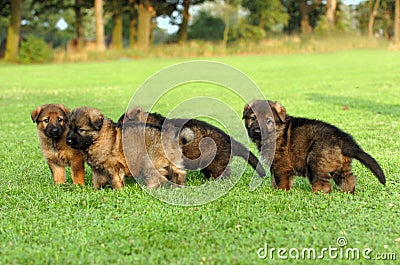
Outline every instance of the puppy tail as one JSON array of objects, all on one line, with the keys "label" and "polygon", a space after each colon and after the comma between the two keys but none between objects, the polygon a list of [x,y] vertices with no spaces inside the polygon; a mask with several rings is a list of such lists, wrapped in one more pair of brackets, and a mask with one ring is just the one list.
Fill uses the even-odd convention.
[{"label": "puppy tail", "polygon": [[189,128],[183,128],[180,132],[179,137],[179,141],[181,145],[185,145],[193,141],[194,137],[194,132]]},{"label": "puppy tail", "polygon": [[365,166],[369,168],[382,184],[385,185],[386,183],[386,178],[384,173],[382,169],[374,158],[365,152],[359,147],[355,144],[343,149],[343,154],[350,157],[355,158],[365,165]]},{"label": "puppy tail", "polygon": [[255,155],[244,146],[242,144],[231,138],[232,146],[232,152],[234,156],[239,156],[246,160],[260,176],[261,177],[265,177],[266,175],[265,169],[263,167]]}]

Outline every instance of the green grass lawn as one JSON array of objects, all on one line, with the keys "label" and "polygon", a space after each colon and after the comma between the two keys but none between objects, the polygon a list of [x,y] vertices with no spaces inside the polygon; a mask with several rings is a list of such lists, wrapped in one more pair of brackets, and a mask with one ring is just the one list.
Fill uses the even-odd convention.
[{"label": "green grass lawn", "polygon": [[[50,171],[40,151],[35,125],[30,118],[30,113],[36,106],[46,103],[62,103],[72,108],[84,105],[100,108],[108,117],[116,120],[125,110],[135,90],[152,74],[166,67],[187,59],[150,59],[96,63],[24,66],[0,64],[0,264],[270,264],[272,256],[276,263],[294,262],[316,264],[314,259],[301,259],[302,250],[316,249],[316,256],[325,255],[322,263],[349,264],[345,254],[347,250],[358,249],[361,257],[356,263],[371,262],[362,256],[363,251],[372,258],[389,257],[393,252],[400,260],[400,52],[371,50],[367,51],[348,51],[326,54],[274,56],[239,56],[212,58],[240,69],[257,83],[267,98],[280,101],[291,115],[325,120],[352,134],[361,147],[379,162],[387,176],[387,186],[382,186],[369,170],[357,161],[353,163],[358,180],[355,195],[344,194],[336,189],[329,195],[314,195],[306,178],[296,178],[293,189],[287,193],[271,188],[269,177],[256,191],[250,192],[248,186],[252,170],[248,169],[232,190],[217,200],[206,204],[188,207],[167,204],[149,195],[131,179],[123,190],[95,190],[91,187],[90,168],[86,168],[86,187],[74,187],[68,174],[68,184],[56,187],[52,183]],[[239,116],[245,103],[242,99],[218,86],[201,84],[187,84],[185,90],[167,95],[157,106],[156,110],[166,114],[178,102],[197,95],[211,96],[226,101]],[[201,177],[191,171],[188,182],[201,184]],[[348,243],[341,249],[336,242],[339,237],[345,237]],[[261,260],[257,254],[264,255],[266,244],[270,255]],[[338,253],[327,251],[338,247]],[[290,258],[298,254],[300,259]]]}]

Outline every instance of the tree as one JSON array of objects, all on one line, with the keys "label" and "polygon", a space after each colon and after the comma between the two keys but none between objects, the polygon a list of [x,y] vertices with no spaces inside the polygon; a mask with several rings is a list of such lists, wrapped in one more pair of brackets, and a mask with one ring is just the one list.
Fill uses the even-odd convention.
[{"label": "tree", "polygon": [[152,27],[152,19],[155,15],[156,13],[153,4],[150,0],[141,0],[139,1],[138,10],[138,21],[137,42],[137,47],[143,50],[147,50],[149,48],[150,44],[151,35]]},{"label": "tree", "polygon": [[129,17],[130,21],[129,28],[129,38],[130,48],[134,48],[136,44],[137,32],[137,27],[138,21],[137,23],[138,17],[138,1],[136,0],[129,0]]},{"label": "tree", "polygon": [[122,7],[122,1],[118,0],[113,0],[113,21],[112,40],[112,44],[114,49],[122,49],[123,47],[123,35],[122,14],[123,12]]},{"label": "tree", "polygon": [[[189,11],[191,6],[197,5],[201,3],[205,2],[205,0],[166,0],[162,1],[156,1],[157,3],[155,7],[157,15],[164,15],[169,16],[171,24],[180,26],[176,35],[177,39],[175,40],[179,43],[186,41],[188,37],[188,33],[189,25],[190,15]],[[208,0],[209,3],[215,0]]]},{"label": "tree", "polygon": [[280,0],[272,0],[268,1],[260,0],[242,0],[242,6],[246,8],[250,11],[248,18],[250,25],[257,25],[260,29],[265,30],[269,29],[277,24],[281,24],[286,25],[290,16],[284,11],[284,8]]},{"label": "tree", "polygon": [[96,42],[97,50],[101,51],[105,50],[104,37],[104,31],[103,12],[103,1],[101,0],[94,0],[95,17],[96,29]]},{"label": "tree", "polygon": [[78,49],[81,49],[83,46],[83,27],[82,22],[83,18],[81,9],[82,7],[82,5],[81,0],[76,0],[75,3],[74,9],[76,18],[76,37],[77,45]]},{"label": "tree", "polygon": [[326,17],[327,21],[328,31],[332,31],[334,29],[335,25],[335,15],[337,4],[337,0],[327,0],[326,7]]},{"label": "tree", "polygon": [[370,0],[370,13],[368,27],[368,35],[369,37],[373,37],[374,30],[374,25],[375,19],[378,13],[378,11],[380,4],[380,0],[375,0],[375,4],[374,5],[373,0]]},{"label": "tree", "polygon": [[17,60],[18,54],[20,27],[21,22],[22,4],[22,0],[12,0],[11,3],[11,16],[10,23],[8,27],[7,40],[5,56],[5,60],[11,62],[16,62]]},{"label": "tree", "polygon": [[395,0],[380,0],[378,4],[376,1],[371,0],[367,2],[362,2],[358,5],[356,10],[358,26],[361,32],[371,37],[372,37],[378,32],[380,37],[384,37],[387,39],[393,39],[394,35],[395,21]]},{"label": "tree", "polygon": [[299,8],[301,20],[300,24],[301,32],[304,35],[311,35],[312,31],[312,29],[310,23],[310,19],[309,15],[310,11],[310,8],[307,3],[309,1],[305,0],[298,0],[299,2]]},{"label": "tree", "polygon": [[179,28],[178,35],[178,43],[181,43],[187,40],[188,30],[188,25],[190,17],[189,10],[191,2],[191,0],[183,0],[183,1],[182,22]]},{"label": "tree", "polygon": [[[54,20],[57,22],[62,16],[68,24],[68,29],[61,32],[57,32],[59,30],[50,30],[51,26],[47,26],[46,35],[46,40],[53,42],[53,47],[54,45],[53,38],[56,32],[61,39],[55,41],[60,45],[65,43],[65,39],[69,39],[71,44],[73,43],[74,49],[79,49],[83,47],[83,41],[85,33],[84,30],[84,21],[88,21],[92,22],[92,18],[85,14],[87,9],[92,9],[95,1],[69,0],[32,0],[30,5],[28,1],[24,1],[24,5],[29,7],[29,11],[27,11],[23,19],[24,19],[30,22],[23,27],[28,27],[37,31],[37,27],[43,27],[43,25],[54,25]],[[75,39],[70,39],[74,33]],[[42,38],[44,33],[40,34]]]},{"label": "tree", "polygon": [[394,40],[396,44],[399,44],[400,42],[400,0],[396,0],[395,4],[395,8],[394,25]]},{"label": "tree", "polygon": [[224,0],[224,17],[224,23],[225,25],[223,33],[223,38],[222,43],[225,48],[227,46],[228,38],[231,26],[230,20],[231,14],[231,12],[237,14],[238,10],[238,6],[240,5],[241,0]]},{"label": "tree", "polygon": [[212,15],[208,12],[201,10],[196,16],[192,24],[189,29],[188,36],[189,39],[201,39],[211,41],[222,41],[223,37],[224,26],[225,28],[224,21],[220,18],[216,17]]}]

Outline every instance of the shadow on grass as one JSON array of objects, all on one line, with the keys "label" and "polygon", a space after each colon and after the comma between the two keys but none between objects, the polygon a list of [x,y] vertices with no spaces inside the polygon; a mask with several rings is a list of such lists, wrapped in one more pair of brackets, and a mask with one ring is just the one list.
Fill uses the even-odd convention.
[{"label": "shadow on grass", "polygon": [[314,93],[306,94],[306,99],[311,101],[322,102],[342,107],[346,106],[351,109],[352,108],[370,112],[376,114],[389,115],[393,116],[400,117],[400,104],[391,104],[379,103],[375,101],[357,98],[341,96],[328,96]]}]

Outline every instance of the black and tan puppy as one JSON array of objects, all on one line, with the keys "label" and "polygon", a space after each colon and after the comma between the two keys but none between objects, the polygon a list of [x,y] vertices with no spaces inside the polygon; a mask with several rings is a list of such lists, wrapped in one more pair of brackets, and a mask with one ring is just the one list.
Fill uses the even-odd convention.
[{"label": "black and tan puppy", "polygon": [[65,167],[71,166],[72,179],[74,184],[84,184],[84,162],[83,155],[80,151],[73,149],[66,144],[67,124],[68,116],[70,112],[68,108],[61,104],[48,104],[39,106],[31,112],[31,118],[34,123],[37,123],[37,129],[41,150],[51,170],[53,179],[55,184],[61,184],[66,182],[66,174]]},{"label": "black and tan puppy", "polygon": [[182,152],[184,156],[184,165],[186,169],[193,170],[202,169],[200,170],[208,180],[211,176],[215,179],[221,176],[230,176],[230,171],[229,162],[233,156],[239,156],[245,159],[257,172],[261,177],[265,177],[265,171],[255,155],[244,146],[220,129],[203,121],[192,119],[167,119],[161,115],[156,113],[149,113],[140,108],[132,108],[120,117],[119,122],[134,121],[162,126],[172,126],[177,128],[190,129],[194,134],[194,139],[190,142],[185,141],[181,142]]},{"label": "black and tan puppy", "polygon": [[385,175],[376,160],[362,150],[351,136],[334,126],[321,121],[293,117],[286,114],[286,109],[277,102],[262,100],[255,100],[244,107],[243,116],[249,137],[257,144],[258,149],[269,149],[272,141],[276,141],[276,148],[271,167],[274,186],[285,190],[290,190],[295,175],[308,177],[312,185],[312,192],[322,191],[328,194],[331,190],[330,179],[333,179],[336,184],[343,192],[354,193],[356,177],[352,172],[351,162],[353,158],[357,159],[371,170],[382,184],[386,183]]},{"label": "black and tan puppy", "polygon": [[[69,118],[69,129],[66,141],[73,148],[82,150],[84,154],[85,160],[91,167],[93,172],[93,184],[95,188],[103,187],[109,183],[113,189],[120,189],[124,187],[125,182],[124,180],[125,176],[133,176],[138,180],[149,188],[167,185],[169,180],[179,185],[184,185],[186,178],[186,172],[183,168],[182,154],[178,142],[179,134],[175,131],[167,131],[162,134],[161,128],[154,126],[146,126],[142,124],[135,123],[131,123],[123,129],[110,119],[106,117],[97,109],[85,107],[80,107],[73,110]],[[168,140],[161,142],[161,135]]]}]

